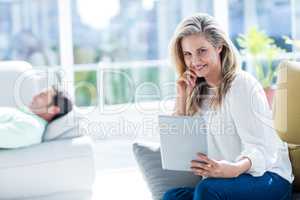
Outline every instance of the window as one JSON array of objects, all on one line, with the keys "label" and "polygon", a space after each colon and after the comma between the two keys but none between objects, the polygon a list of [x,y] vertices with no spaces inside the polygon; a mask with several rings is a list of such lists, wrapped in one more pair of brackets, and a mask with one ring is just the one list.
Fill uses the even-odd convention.
[{"label": "window", "polygon": [[[82,66],[99,62],[112,63],[117,69],[113,71],[104,73],[104,104],[109,105],[142,101],[160,100],[168,94],[175,92],[175,88],[167,87],[162,87],[168,82],[175,80],[175,71],[164,62],[156,62],[153,66],[153,62],[146,66],[149,60],[166,60],[168,57],[168,43],[179,21],[184,17],[194,12],[205,12],[212,13],[212,1],[189,0],[188,2],[180,0],[154,0],[132,1],[124,1],[112,0],[104,4],[99,1],[92,1],[78,0],[73,2],[72,7],[73,33],[73,41],[74,63]],[[82,99],[76,104],[88,106],[95,105],[90,102],[97,102],[97,95],[93,93],[92,95],[82,95],[79,91],[77,99]],[[82,72],[76,72],[76,76],[87,77],[85,78],[93,77],[93,72]],[[84,82],[91,82],[87,79],[75,79],[75,87]],[[91,91],[87,87],[81,89],[82,93],[90,93]],[[98,87],[94,92],[100,91]],[[138,61],[140,64],[131,63]],[[86,75],[79,75],[83,73]],[[118,62],[122,67],[117,64]]]},{"label": "window", "polygon": [[93,70],[84,70],[83,72],[79,71],[74,73],[75,75],[74,80],[76,84],[75,85],[75,102],[77,106],[93,106],[97,105],[97,101],[96,103],[97,97],[97,71]]},{"label": "window", "polygon": [[[213,15],[213,11],[220,1],[198,0],[112,0],[105,3],[95,0],[75,0],[71,2],[72,37],[73,59],[75,97],[77,106],[97,106],[101,102],[108,105],[146,101],[160,100],[168,94],[175,94],[174,86],[163,87],[169,82],[174,82],[176,74],[174,68],[167,63],[168,55],[168,43],[179,21],[184,17],[196,12],[205,12]],[[60,58],[59,24],[58,1],[54,0],[0,0],[0,60],[7,60],[19,59],[28,61],[35,66],[46,66],[61,65]],[[236,39],[239,34],[244,33],[252,26],[256,26],[274,38],[277,44],[288,51],[292,50],[290,46],[285,44],[282,35],[292,36],[292,25],[297,39],[299,34],[296,21],[292,24],[292,18],[298,17],[298,6],[291,6],[291,0],[258,1],[234,0],[228,0],[229,28],[231,38],[237,46]],[[99,70],[102,70],[101,65],[106,69],[114,68],[113,72],[105,72],[103,79],[99,80]],[[99,93],[103,90],[104,99],[100,100]],[[130,90],[128,84],[127,77],[132,83]],[[152,97],[148,94],[159,94]],[[295,11],[292,16],[292,7]]]},{"label": "window", "polygon": [[283,36],[291,36],[292,29],[291,18],[291,4],[290,0],[277,0],[269,1],[265,0],[261,1],[257,0],[250,1],[236,0],[229,0],[229,11],[230,35],[233,41],[236,43],[236,39],[239,34],[245,33],[252,27],[256,27],[260,30],[262,30],[268,35],[272,37],[277,45],[289,51],[292,49],[284,42]]},{"label": "window", "polygon": [[58,17],[57,0],[17,0],[13,1],[0,1],[0,60],[26,60],[34,66],[44,66],[59,65],[59,48],[58,25]]}]

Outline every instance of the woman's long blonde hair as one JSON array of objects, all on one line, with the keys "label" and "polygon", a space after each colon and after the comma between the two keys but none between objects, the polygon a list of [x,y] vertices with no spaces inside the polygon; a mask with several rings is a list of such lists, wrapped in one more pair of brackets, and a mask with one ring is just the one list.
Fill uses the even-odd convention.
[{"label": "woman's long blonde hair", "polygon": [[[220,27],[214,18],[206,14],[200,14],[198,13],[183,20],[177,27],[169,46],[171,59],[176,68],[179,75],[181,77],[188,67],[185,64],[183,55],[182,51],[181,42],[182,38],[195,34],[199,34],[204,35],[207,40],[216,48],[219,47],[223,47],[220,53],[221,65],[221,69],[222,79],[217,91],[217,95],[212,99],[211,104],[215,108],[221,105],[224,99],[226,94],[230,88],[232,82],[235,76],[237,69],[239,65],[236,54],[234,46],[230,39]],[[197,78],[196,85],[191,94],[187,99],[186,104],[186,115],[193,115],[200,110],[204,99],[203,97],[208,96],[208,85],[204,78]]]}]

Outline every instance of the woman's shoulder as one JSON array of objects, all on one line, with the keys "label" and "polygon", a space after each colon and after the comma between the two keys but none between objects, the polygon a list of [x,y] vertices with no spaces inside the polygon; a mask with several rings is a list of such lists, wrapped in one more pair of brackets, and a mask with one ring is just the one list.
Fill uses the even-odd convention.
[{"label": "woman's shoulder", "polygon": [[260,84],[255,77],[248,72],[242,70],[238,70],[232,83],[231,86],[229,93],[232,95],[238,95],[240,96],[245,95],[250,93],[254,90],[260,89],[261,85]]},{"label": "woman's shoulder", "polygon": [[258,83],[258,82],[254,76],[248,72],[243,70],[238,70],[236,73],[235,79],[234,79],[233,83],[236,82],[241,84],[242,83],[250,83],[254,84]]}]

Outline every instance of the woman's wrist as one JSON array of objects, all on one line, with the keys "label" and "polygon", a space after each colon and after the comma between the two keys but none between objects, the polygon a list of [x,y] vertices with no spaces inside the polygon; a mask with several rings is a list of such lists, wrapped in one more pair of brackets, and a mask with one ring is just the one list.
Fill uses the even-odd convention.
[{"label": "woman's wrist", "polygon": [[237,176],[238,176],[248,171],[251,167],[251,161],[248,157],[244,157],[238,161],[234,164],[235,166],[235,168]]},{"label": "woman's wrist", "polygon": [[172,115],[176,115],[180,116],[185,115],[185,106],[186,102],[184,97],[177,96],[176,102],[175,105],[174,114]]},{"label": "woman's wrist", "polygon": [[173,114],[173,115],[178,116],[186,115],[185,114],[185,109],[181,108],[184,107],[177,104],[175,107]]}]

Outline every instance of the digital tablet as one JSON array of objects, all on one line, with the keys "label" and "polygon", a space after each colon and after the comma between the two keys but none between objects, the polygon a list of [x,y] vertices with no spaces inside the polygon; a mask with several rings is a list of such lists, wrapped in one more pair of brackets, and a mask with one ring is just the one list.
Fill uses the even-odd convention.
[{"label": "digital tablet", "polygon": [[207,154],[207,126],[203,117],[179,116],[175,116],[159,115],[159,129],[161,150],[162,168],[168,170],[187,171],[191,171],[191,160],[195,159],[197,155],[195,155],[199,152]]}]

